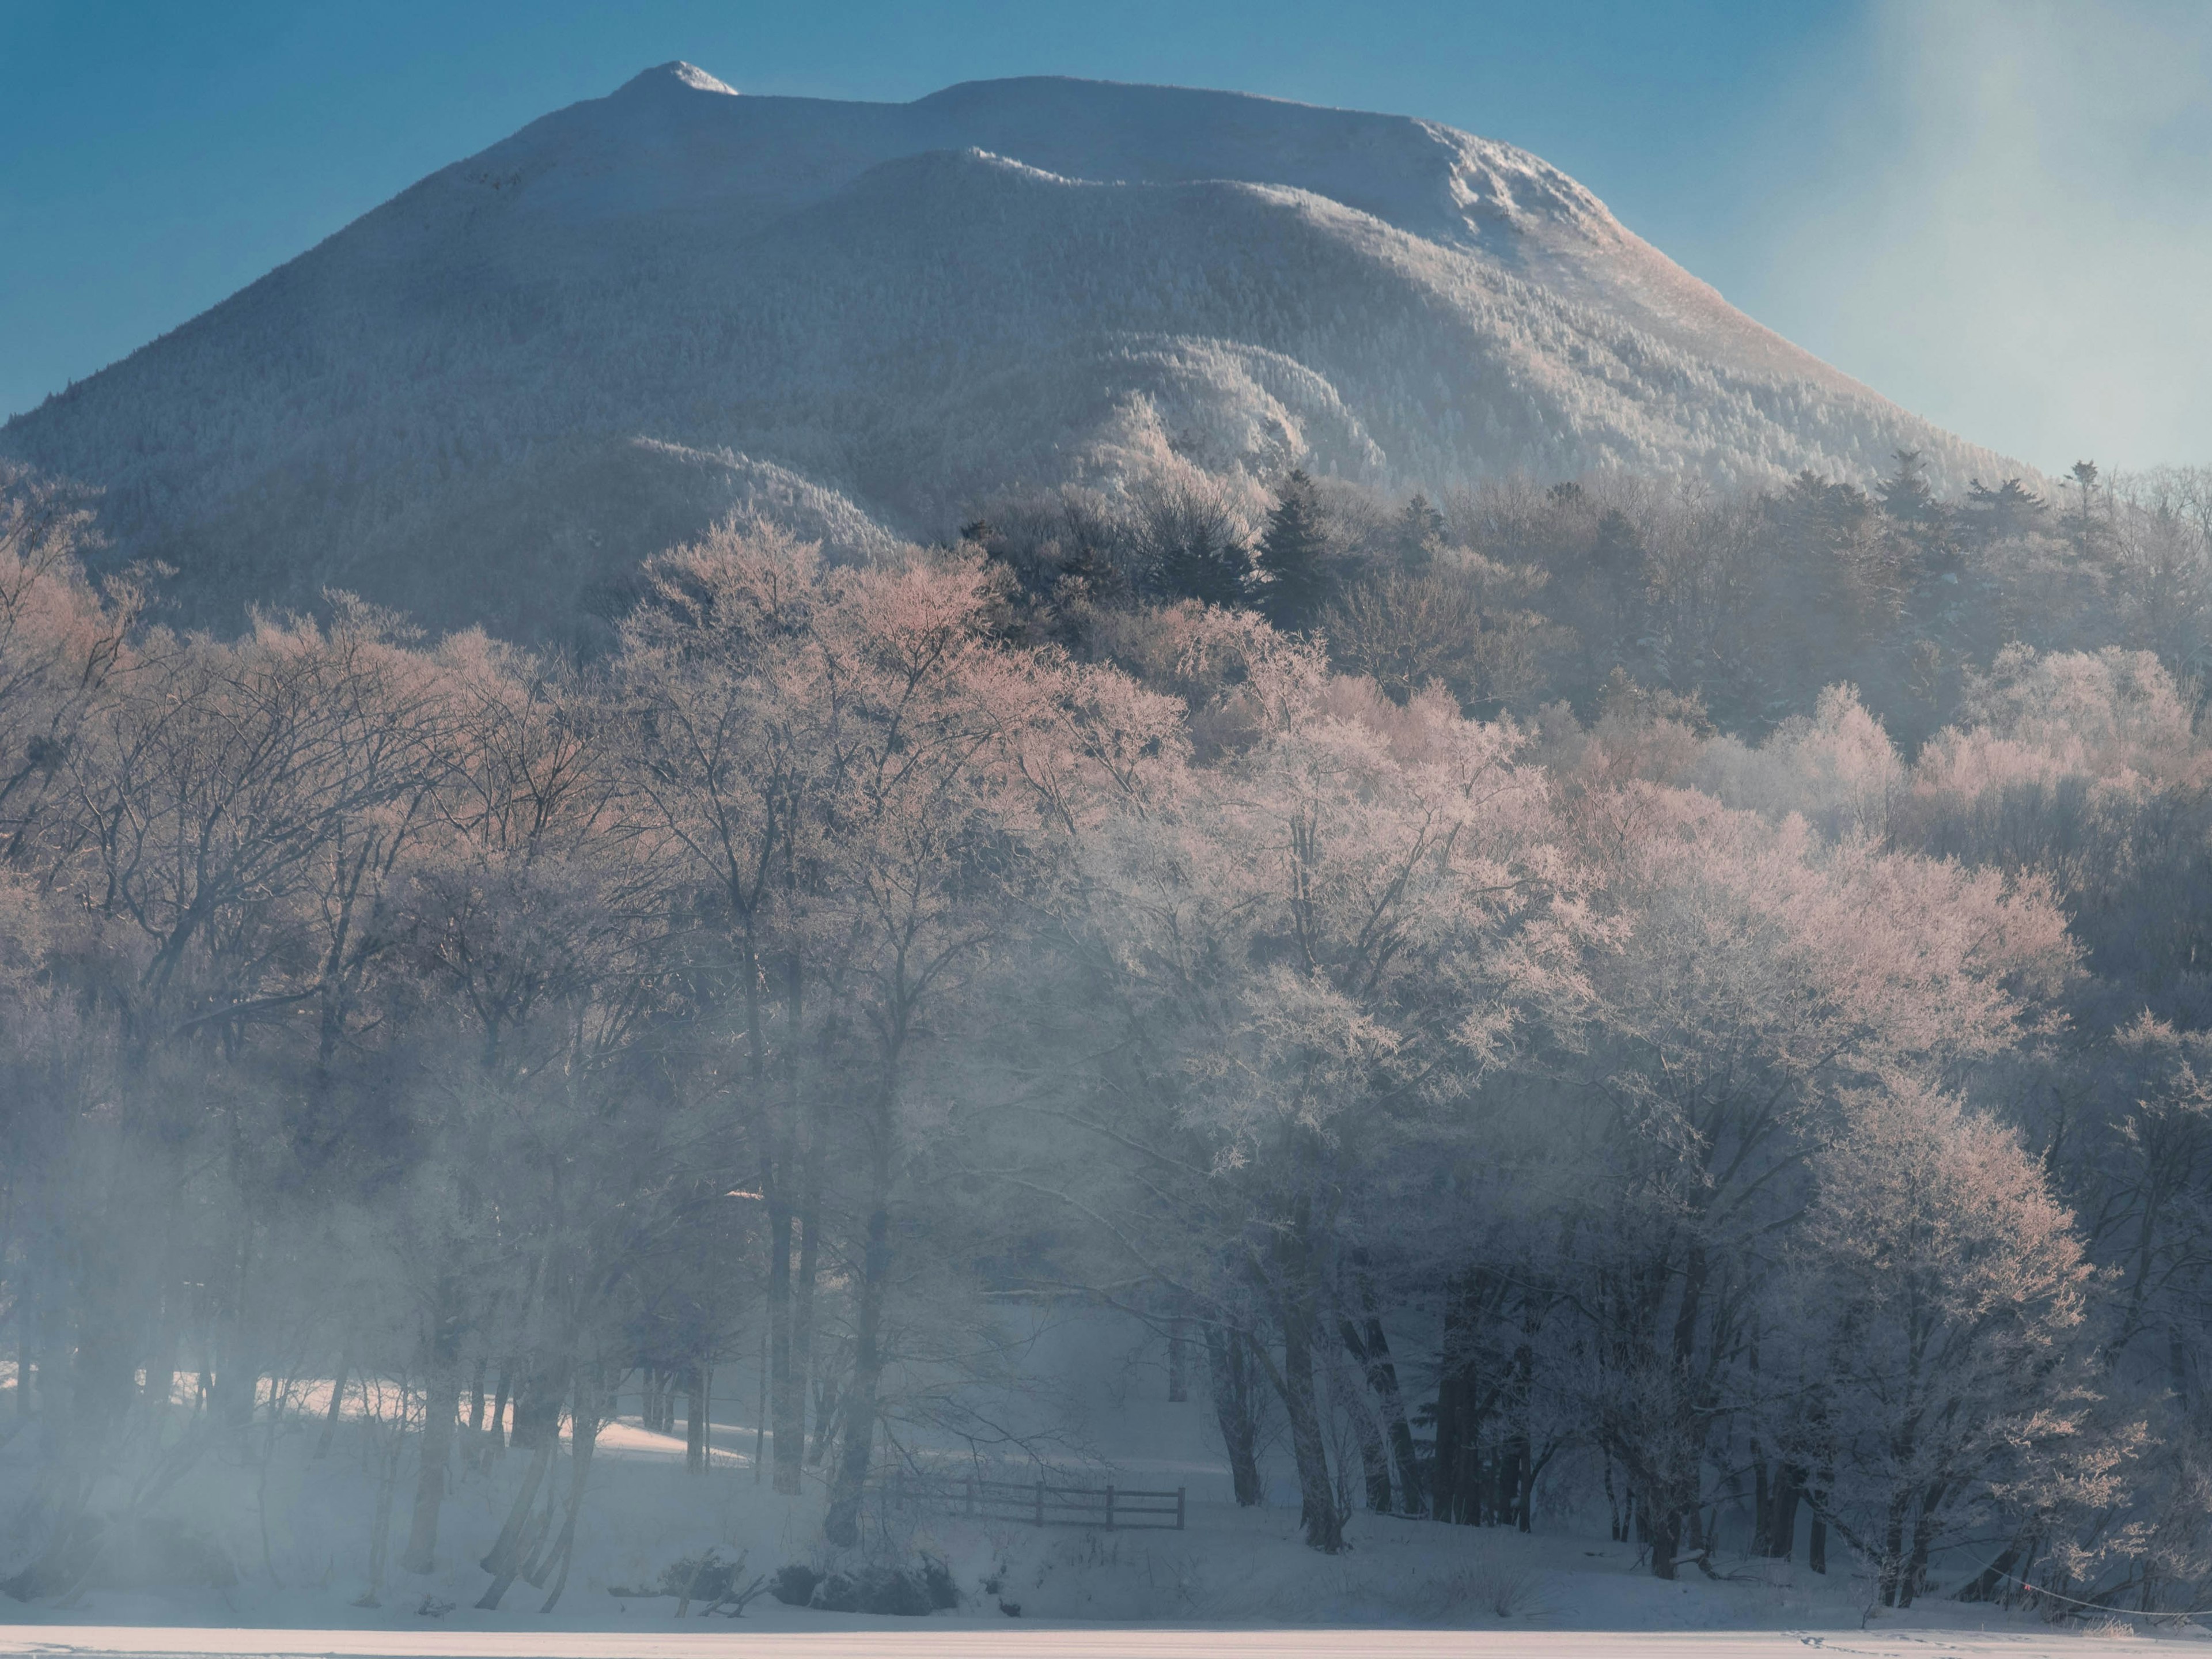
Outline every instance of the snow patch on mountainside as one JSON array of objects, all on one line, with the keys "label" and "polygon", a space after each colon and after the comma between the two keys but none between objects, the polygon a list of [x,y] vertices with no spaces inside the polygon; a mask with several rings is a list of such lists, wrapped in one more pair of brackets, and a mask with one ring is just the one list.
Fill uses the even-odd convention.
[{"label": "snow patch on mountainside", "polygon": [[694,91],[736,95],[736,90],[702,69],[682,60],[676,60],[647,74],[672,77],[686,88]]}]

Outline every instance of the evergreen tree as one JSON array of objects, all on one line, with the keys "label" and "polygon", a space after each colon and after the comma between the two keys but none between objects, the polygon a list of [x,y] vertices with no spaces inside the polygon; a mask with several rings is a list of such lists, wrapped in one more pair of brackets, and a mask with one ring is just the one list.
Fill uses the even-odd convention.
[{"label": "evergreen tree", "polygon": [[1432,566],[1445,541],[1446,526],[1442,514],[1423,495],[1417,493],[1407,504],[1396,522],[1394,540],[1401,566],[1410,574],[1422,574]]},{"label": "evergreen tree", "polygon": [[1924,453],[1919,450],[1899,449],[1893,453],[1898,470],[1876,488],[1882,510],[1900,525],[1919,527],[1942,519],[1944,507],[1927,479]]},{"label": "evergreen tree", "polygon": [[1282,629],[1297,629],[1310,627],[1327,599],[1326,536],[1322,525],[1317,490],[1309,475],[1295,470],[1286,478],[1270,515],[1259,548],[1258,562],[1266,580],[1262,602],[1271,620]]},{"label": "evergreen tree", "polygon": [[1956,552],[1953,509],[1938,496],[1928,480],[1924,454],[1919,450],[1899,449],[1893,453],[1898,470],[1877,487],[1876,495],[1884,514],[1898,528],[1919,556],[1924,568],[1938,568],[1950,562]]},{"label": "evergreen tree", "polygon": [[1635,525],[1620,511],[1610,508],[1601,517],[1589,556],[1593,568],[1616,590],[1624,589],[1641,568],[1646,556]]},{"label": "evergreen tree", "polygon": [[2099,551],[2107,538],[2108,526],[2098,518],[2095,511],[2100,471],[2093,460],[2077,460],[2069,471],[2069,478],[2061,483],[2070,489],[2075,498],[2071,513],[2067,516],[2066,532],[2078,551],[2087,556]]},{"label": "evergreen tree", "polygon": [[1167,597],[1195,599],[1206,605],[1231,608],[1244,605],[1247,599],[1253,562],[1244,545],[1217,526],[1194,523],[1162,548],[1157,566],[1156,585]]},{"label": "evergreen tree", "polygon": [[1252,554],[1242,523],[1219,489],[1177,487],[1156,491],[1142,502],[1133,562],[1152,593],[1168,599],[1192,599],[1206,605],[1233,609],[1249,603],[1253,574]]},{"label": "evergreen tree", "polygon": [[2045,502],[2015,477],[2004,479],[1995,489],[1984,485],[1978,479],[1971,480],[1965,517],[1973,543],[1982,546],[2033,529],[2045,510]]}]

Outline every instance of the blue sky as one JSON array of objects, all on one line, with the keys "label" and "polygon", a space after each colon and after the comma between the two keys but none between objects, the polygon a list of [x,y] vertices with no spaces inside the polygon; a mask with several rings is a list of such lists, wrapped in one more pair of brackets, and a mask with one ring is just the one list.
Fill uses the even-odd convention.
[{"label": "blue sky", "polygon": [[745,92],[905,100],[959,80],[1036,72],[1208,85],[1430,117],[1532,149],[1589,184],[1629,224],[1753,315],[1939,423],[2051,469],[2087,454],[2112,465],[2212,459],[2212,9],[2194,0],[1587,0],[1081,3],[696,1],[394,0],[380,4],[0,0],[0,415],[22,409],[191,316],[430,171],[567,102],[602,94],[646,65],[684,57]]}]

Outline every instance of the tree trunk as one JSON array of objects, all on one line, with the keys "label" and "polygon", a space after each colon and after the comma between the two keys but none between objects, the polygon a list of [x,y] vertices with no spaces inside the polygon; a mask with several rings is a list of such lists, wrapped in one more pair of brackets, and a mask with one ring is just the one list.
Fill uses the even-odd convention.
[{"label": "tree trunk", "polygon": [[1466,1431],[1461,1409],[1464,1389],[1448,1357],[1438,1380],[1435,1420],[1436,1429],[1431,1472],[1433,1517],[1443,1522],[1461,1521],[1459,1483],[1462,1438]]},{"label": "tree trunk", "polygon": [[1771,1492],[1767,1554],[1771,1559],[1788,1561],[1793,1559],[1797,1516],[1803,1498],[1807,1471],[1801,1466],[1784,1462],[1777,1468]]},{"label": "tree trunk", "polygon": [[1431,1474],[1432,1513],[1437,1520],[1462,1524],[1480,1524],[1484,1499],[1480,1460],[1481,1431],[1474,1323],[1476,1287],[1470,1276],[1463,1276],[1452,1285],[1448,1295],[1438,1370],[1436,1438]]},{"label": "tree trunk", "polygon": [[[526,1374],[514,1407],[514,1444],[532,1449],[533,1455],[499,1536],[479,1565],[494,1577],[494,1583],[477,1605],[481,1608],[495,1608],[520,1569],[526,1553],[523,1544],[538,1494],[557,1449],[559,1411],[557,1395],[542,1382],[534,1385]],[[549,1414],[540,1401],[550,1397],[552,1406]]]},{"label": "tree trunk", "polygon": [[1168,1340],[1168,1400],[1170,1403],[1182,1403],[1188,1401],[1185,1322],[1178,1316],[1170,1322]]},{"label": "tree trunk", "polygon": [[1535,1458],[1529,1443],[1523,1438],[1516,1501],[1515,1523],[1520,1533],[1528,1534],[1533,1531],[1534,1487],[1545,1462],[1548,1462],[1549,1453],[1541,1460]]},{"label": "tree trunk", "polygon": [[447,1280],[438,1288],[428,1359],[422,1456],[410,1533],[402,1563],[404,1571],[418,1575],[429,1573],[434,1568],[439,1524],[459,1391],[458,1286]]},{"label": "tree trunk", "polygon": [[707,1431],[705,1392],[706,1367],[696,1362],[686,1370],[686,1472],[696,1474],[703,1472],[707,1465]]},{"label": "tree trunk", "polygon": [[1380,1318],[1370,1313],[1364,1319],[1360,1354],[1366,1379],[1379,1402],[1395,1469],[1402,1507],[1407,1514],[1419,1514],[1424,1504],[1416,1450],[1395,1368]]},{"label": "tree trunk", "polygon": [[1628,1541],[1633,1534],[1636,1499],[1632,1486],[1616,1491],[1614,1462],[1609,1450],[1604,1454],[1602,1486],[1608,1503],[1611,1540],[1617,1542]]},{"label": "tree trunk", "polygon": [[1773,1493],[1762,1443],[1754,1436],[1750,1441],[1749,1455],[1753,1476],[1753,1520],[1750,1553],[1756,1557],[1771,1556],[1771,1535],[1774,1516]]},{"label": "tree trunk", "polygon": [[558,1444],[556,1437],[548,1473],[550,1483],[546,1488],[544,1500],[526,1533],[519,1554],[522,1564],[520,1572],[525,1580],[535,1587],[543,1588],[553,1565],[553,1522],[554,1516],[562,1506],[557,1482]]},{"label": "tree trunk", "polygon": [[1204,1328],[1209,1363],[1210,1384],[1218,1424],[1231,1468],[1235,1500],[1240,1507],[1253,1507],[1261,1501],[1262,1490],[1257,1462],[1257,1433],[1254,1368],[1244,1346],[1250,1340],[1243,1332],[1209,1323]]},{"label": "tree trunk", "polygon": [[795,1280],[792,1287],[789,1426],[792,1432],[787,1454],[784,1418],[777,1420],[778,1490],[798,1491],[806,1452],[805,1416],[814,1365],[816,1295],[822,1237],[822,1129],[811,1108],[804,1073],[803,963],[796,951],[788,958],[787,972],[788,1067],[787,1117],[793,1135],[804,1140],[799,1154],[798,1206],[799,1252]]},{"label": "tree trunk", "polygon": [[1360,1455],[1367,1505],[1371,1513],[1390,1513],[1393,1498],[1389,1455],[1378,1421],[1356,1382],[1340,1361],[1329,1367],[1332,1404],[1340,1404],[1351,1418]]},{"label": "tree trunk", "polygon": [[1893,1493],[1887,1510],[1882,1558],[1879,1571],[1879,1595],[1882,1606],[1897,1607],[1904,1565],[1904,1536],[1909,1496],[1903,1492]]},{"label": "tree trunk", "polygon": [[126,1345],[129,1334],[119,1310],[111,1306],[92,1306],[82,1309],[71,1371],[65,1440],[82,1468],[95,1469],[110,1461],[131,1404],[138,1394],[137,1367]]},{"label": "tree trunk", "polygon": [[824,1527],[825,1535],[832,1544],[848,1547],[858,1542],[860,1511],[872,1452],[872,1437],[883,1362],[880,1348],[880,1323],[889,1267],[888,1161],[879,1154],[876,1181],[877,1201],[870,1212],[857,1322],[854,1373],[846,1392],[843,1435]]},{"label": "tree trunk", "polygon": [[250,1425],[258,1399],[259,1374],[258,1362],[250,1357],[251,1336],[249,1289],[254,1224],[250,1211],[241,1205],[238,1240],[230,1273],[229,1315],[211,1404],[222,1427],[241,1433]]},{"label": "tree trunk", "polygon": [[803,1193],[801,1214],[798,1217],[798,1261],[792,1291],[790,1377],[787,1418],[780,1418],[777,1425],[778,1488],[797,1492],[806,1448],[805,1420],[813,1359],[815,1291],[818,1269],[820,1233],[818,1181],[810,1198]]},{"label": "tree trunk", "polygon": [[761,1481],[765,1469],[765,1441],[769,1413],[769,1376],[770,1367],[768,1334],[764,1328],[762,1336],[759,1368],[755,1447],[753,1455],[753,1474],[756,1485]]},{"label": "tree trunk", "polygon": [[368,1588],[356,1605],[372,1607],[380,1605],[386,1572],[391,1520],[398,1479],[398,1472],[405,1439],[404,1413],[396,1433],[392,1450],[380,1479],[373,1523]]},{"label": "tree trunk", "polygon": [[497,1382],[489,1429],[489,1443],[491,1449],[503,1451],[507,1443],[505,1425],[513,1376],[511,1368],[503,1366]]},{"label": "tree trunk", "polygon": [[331,1395],[313,1455],[317,1462],[326,1456],[331,1448],[337,1425],[343,1414],[343,1402],[346,1386],[352,1367],[352,1353],[349,1346],[342,1352],[334,1375]]},{"label": "tree trunk", "polygon": [[[556,1552],[558,1565],[556,1579],[540,1610],[542,1613],[551,1613],[561,1598],[568,1580],[580,1511],[586,1494],[590,1465],[594,1449],[600,1405],[592,1367],[580,1367],[574,1385],[572,1411],[572,1465],[568,1499]],[[699,1391],[696,1384],[692,1392],[693,1423],[698,1423]]]},{"label": "tree trunk", "polygon": [[769,1296],[770,1358],[769,1397],[774,1489],[788,1496],[799,1491],[798,1464],[790,1454],[794,1443],[793,1416],[791,1326],[793,1218],[787,1206],[779,1197],[770,1200]]},{"label": "tree trunk", "polygon": [[1311,1306],[1301,1296],[1288,1297],[1283,1309],[1284,1357],[1280,1390],[1291,1436],[1293,1456],[1301,1487],[1302,1522],[1309,1547],[1333,1554],[1343,1549],[1342,1522],[1329,1481],[1326,1450],[1315,1397]]},{"label": "tree trunk", "polygon": [[1937,1480],[1923,1488],[1912,1529],[1912,1540],[1905,1568],[1900,1579],[1899,1607],[1909,1608],[1918,1593],[1926,1584],[1930,1561],[1935,1518],[1942,1504],[1945,1485]]},{"label": "tree trunk", "polygon": [[805,1461],[809,1468],[821,1468],[834,1438],[841,1419],[842,1379],[834,1374],[817,1377],[813,1384],[815,1419]]},{"label": "tree trunk", "polygon": [[800,1489],[804,1403],[793,1401],[792,1305],[793,1213],[787,1088],[772,1085],[766,1071],[767,1047],[761,988],[765,965],[749,939],[746,954],[746,1007],[752,1077],[768,1102],[768,1121],[761,1147],[762,1189],[769,1217],[767,1305],[769,1350],[769,1431],[774,1437],[774,1488],[780,1494],[796,1495]]},{"label": "tree trunk", "polygon": [[499,1538],[480,1565],[494,1579],[476,1606],[482,1610],[496,1609],[522,1565],[524,1535],[534,1508],[537,1495],[551,1462],[556,1441],[550,1437],[537,1448]]},{"label": "tree trunk", "polygon": [[1528,1428],[1534,1394],[1534,1341],[1539,1317],[1532,1300],[1524,1295],[1522,1306],[1522,1341],[1516,1345],[1514,1358],[1514,1389],[1512,1432],[1504,1456],[1500,1459],[1500,1524],[1510,1521],[1521,1533],[1529,1533],[1532,1526],[1533,1488],[1535,1476],[1534,1453]]},{"label": "tree trunk", "polygon": [[1677,1557],[1680,1546],[1684,1513],[1678,1506],[1669,1504],[1650,1512],[1651,1532],[1650,1542],[1652,1574],[1663,1581],[1674,1579]]}]

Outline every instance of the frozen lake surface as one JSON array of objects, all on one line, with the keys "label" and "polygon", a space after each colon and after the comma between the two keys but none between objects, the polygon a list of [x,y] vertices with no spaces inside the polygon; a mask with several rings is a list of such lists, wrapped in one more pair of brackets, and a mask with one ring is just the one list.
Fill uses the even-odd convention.
[{"label": "frozen lake surface", "polygon": [[67,1659],[73,1656],[132,1656],[134,1659],[202,1659],[205,1656],[251,1656],[257,1659],[1449,1659],[1528,1655],[1528,1659],[1802,1659],[1811,1652],[1862,1659],[2096,1659],[2171,1647],[2198,1649],[2206,1639],[2201,1632],[2173,1632],[2161,1639],[2099,1638],[2063,1631],[2038,1633],[1897,1630],[1847,1633],[1796,1632],[1545,1632],[1084,1627],[1038,1624],[1023,1626],[779,1630],[753,1626],[709,1633],[467,1632],[459,1630],[371,1631],[52,1626],[0,1628],[0,1656],[9,1659]]}]

